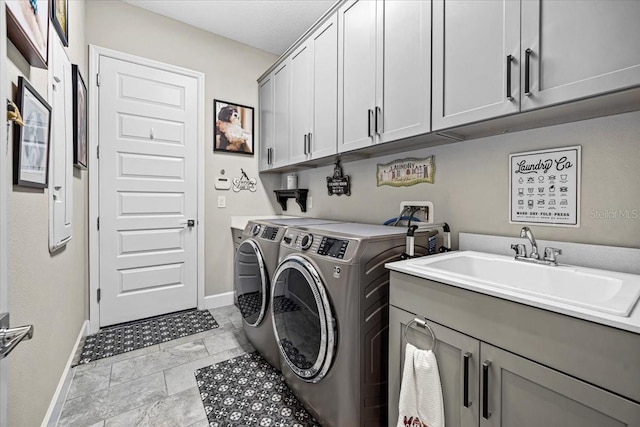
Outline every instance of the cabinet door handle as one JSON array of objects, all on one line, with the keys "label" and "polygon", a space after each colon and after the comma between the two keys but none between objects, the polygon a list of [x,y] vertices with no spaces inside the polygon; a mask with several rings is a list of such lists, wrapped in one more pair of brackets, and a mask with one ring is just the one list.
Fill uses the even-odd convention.
[{"label": "cabinet door handle", "polygon": [[383,131],[379,128],[379,124],[381,129],[382,125],[381,114],[381,108],[377,106],[375,108],[375,131],[378,135],[379,134]]},{"label": "cabinet door handle", "polygon": [[511,79],[512,75],[511,68],[511,64],[515,56],[511,55],[507,55],[506,60],[507,73],[506,78],[506,92],[507,96],[506,97],[509,101],[513,100],[511,89]]},{"label": "cabinet door handle", "polygon": [[372,137],[372,128],[371,130],[372,120],[373,110],[369,109],[368,112],[368,137]]},{"label": "cabinet door handle", "polygon": [[308,147],[307,152],[308,150],[308,154],[311,154],[312,150],[311,151],[312,134],[313,133],[309,133],[308,136],[307,141]]},{"label": "cabinet door handle", "polygon": [[482,417],[486,420],[490,419],[491,414],[489,410],[488,393],[489,395],[489,383],[488,385],[489,377],[489,369],[491,365],[491,361],[486,360],[482,365],[483,375],[482,381],[483,383],[483,390],[482,413]]},{"label": "cabinet door handle", "polygon": [[271,165],[272,163],[272,148],[269,148],[267,153],[268,155],[268,165]]},{"label": "cabinet door handle", "polygon": [[527,96],[531,96],[530,85],[530,58],[533,51],[529,48],[528,47],[525,51],[525,83],[524,94]]},{"label": "cabinet door handle", "polygon": [[463,355],[463,403],[464,407],[469,408],[472,403],[469,399],[469,365],[471,357],[472,356],[470,352],[465,352]]},{"label": "cabinet door handle", "polygon": [[307,150],[308,144],[308,134],[305,134],[303,140],[304,138],[303,146],[304,150],[304,154],[307,155],[308,153],[308,148]]}]

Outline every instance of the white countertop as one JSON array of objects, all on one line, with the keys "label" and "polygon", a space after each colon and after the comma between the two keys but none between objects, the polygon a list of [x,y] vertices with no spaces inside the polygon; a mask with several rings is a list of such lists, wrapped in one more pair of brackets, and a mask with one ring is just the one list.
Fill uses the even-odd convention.
[{"label": "white countertop", "polygon": [[[429,259],[435,261],[443,256],[452,255],[453,253],[434,255],[426,258],[419,258],[385,264],[388,269],[413,276],[492,296],[546,310],[586,320],[624,330],[640,334],[640,302],[635,306],[628,317],[623,317],[596,311],[532,295],[524,294],[515,290],[484,285],[471,279],[467,279],[458,275],[452,275],[443,270],[424,268]],[[424,260],[421,268],[415,268],[412,262],[417,259]]]},{"label": "white countertop", "polygon": [[294,216],[282,215],[274,214],[269,215],[261,215],[239,216],[230,216],[230,227],[233,229],[244,230],[248,222],[252,220],[270,219],[279,218],[297,218]]}]

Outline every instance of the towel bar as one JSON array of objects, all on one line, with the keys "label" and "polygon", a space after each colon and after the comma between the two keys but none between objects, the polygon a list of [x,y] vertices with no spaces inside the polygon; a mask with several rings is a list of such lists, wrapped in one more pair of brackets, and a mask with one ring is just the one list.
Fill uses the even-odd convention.
[{"label": "towel bar", "polygon": [[406,342],[409,343],[407,335],[407,331],[410,326],[414,323],[418,326],[424,328],[428,330],[432,338],[433,345],[431,351],[435,352],[437,341],[435,334],[431,327],[427,324],[426,319],[421,319],[417,317],[405,325],[404,332],[404,337]]}]

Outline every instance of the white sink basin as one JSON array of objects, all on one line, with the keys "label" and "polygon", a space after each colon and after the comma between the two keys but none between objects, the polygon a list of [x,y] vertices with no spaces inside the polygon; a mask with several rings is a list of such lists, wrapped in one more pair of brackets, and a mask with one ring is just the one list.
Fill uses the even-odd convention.
[{"label": "white sink basin", "polygon": [[467,283],[480,285],[485,288],[498,288],[536,297],[623,317],[629,316],[640,296],[640,276],[636,275],[564,265],[550,266],[519,261],[511,257],[468,251],[450,253],[443,256],[418,258],[394,264],[402,264],[403,269],[393,268],[395,270],[415,273],[419,276],[436,280],[445,278],[451,281],[461,280]]}]

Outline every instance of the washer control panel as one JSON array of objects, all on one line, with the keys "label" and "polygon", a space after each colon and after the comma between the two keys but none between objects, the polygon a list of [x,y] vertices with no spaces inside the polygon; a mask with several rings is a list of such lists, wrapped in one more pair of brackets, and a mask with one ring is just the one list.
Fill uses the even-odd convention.
[{"label": "washer control panel", "polygon": [[327,237],[323,237],[321,241],[317,252],[319,255],[323,255],[340,259],[344,258],[349,241],[347,240],[338,239]]},{"label": "washer control panel", "polygon": [[276,239],[279,229],[278,227],[270,227],[266,227],[265,226],[261,236],[264,240],[265,239],[274,241]]},{"label": "washer control panel", "polygon": [[300,243],[301,249],[306,251],[307,250],[312,246],[313,242],[313,235],[311,234],[307,234],[303,236],[302,237]]}]

